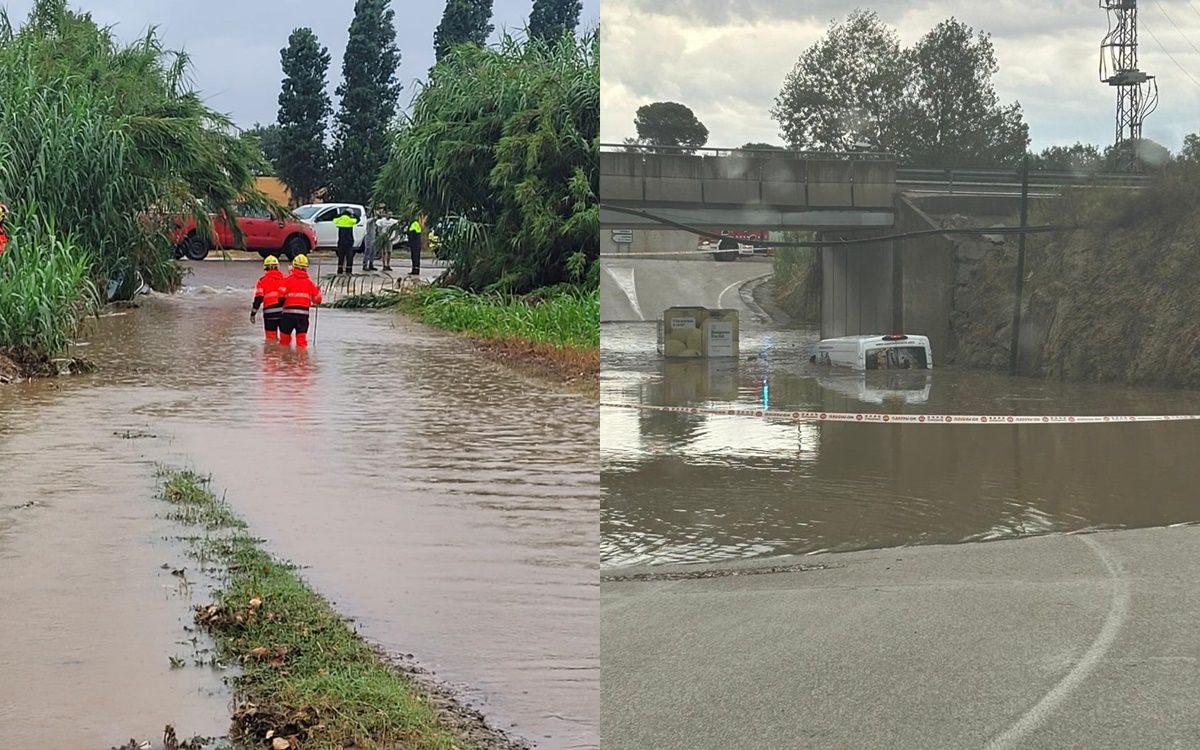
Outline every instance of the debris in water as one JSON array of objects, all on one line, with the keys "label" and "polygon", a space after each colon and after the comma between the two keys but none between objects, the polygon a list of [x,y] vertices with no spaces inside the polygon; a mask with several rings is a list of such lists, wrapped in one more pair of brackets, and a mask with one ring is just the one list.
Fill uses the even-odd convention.
[{"label": "debris in water", "polygon": [[127,429],[122,431],[113,431],[112,435],[125,439],[153,438],[157,438],[157,435],[140,430]]}]

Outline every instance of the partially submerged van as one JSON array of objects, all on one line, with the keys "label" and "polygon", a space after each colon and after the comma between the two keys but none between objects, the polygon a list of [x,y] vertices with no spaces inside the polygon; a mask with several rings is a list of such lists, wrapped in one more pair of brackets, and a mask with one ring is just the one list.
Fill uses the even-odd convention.
[{"label": "partially submerged van", "polygon": [[810,362],[820,365],[838,366],[861,370],[914,369],[932,369],[932,354],[927,336],[894,334],[890,335],[862,335],[823,339],[813,346]]}]

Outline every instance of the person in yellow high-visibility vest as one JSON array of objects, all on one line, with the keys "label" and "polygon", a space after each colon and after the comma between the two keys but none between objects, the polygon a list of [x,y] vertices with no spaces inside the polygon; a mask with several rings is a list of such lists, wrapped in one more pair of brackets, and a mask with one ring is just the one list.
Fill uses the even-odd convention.
[{"label": "person in yellow high-visibility vest", "polygon": [[422,226],[419,219],[414,219],[407,229],[407,237],[410,250],[412,267],[409,275],[415,275],[419,276],[420,272],[421,245],[422,239]]},{"label": "person in yellow high-visibility vest", "polygon": [[353,216],[349,209],[343,209],[340,215],[335,218],[333,222],[338,229],[338,243],[337,247],[338,269],[337,274],[349,274],[353,272],[355,253],[353,228],[358,224],[358,219]]}]

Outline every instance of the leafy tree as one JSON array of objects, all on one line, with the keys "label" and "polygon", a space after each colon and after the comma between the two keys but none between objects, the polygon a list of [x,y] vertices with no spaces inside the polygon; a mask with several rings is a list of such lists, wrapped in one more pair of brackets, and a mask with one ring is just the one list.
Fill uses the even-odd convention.
[{"label": "leafy tree", "polygon": [[748,142],[740,147],[741,150],[775,150],[780,151],[785,150],[783,147],[772,144],[761,142]]},{"label": "leafy tree", "polygon": [[913,82],[906,95],[900,151],[912,162],[923,165],[960,166],[1015,163],[1025,154],[1028,143],[1028,128],[1022,119],[1019,104],[1000,107],[991,78],[999,70],[993,46],[987,33],[975,35],[972,28],[952,18],[940,23],[917,43],[908,57],[914,73]]},{"label": "leafy tree", "polygon": [[673,102],[655,102],[638,108],[635,118],[635,124],[639,142],[653,146],[693,149],[703,147],[708,139],[708,130],[698,119],[692,110],[685,105]]},{"label": "leafy tree", "polygon": [[908,63],[895,32],[884,24],[875,12],[856,10],[842,23],[833,23],[825,37],[806,50],[786,78],[771,114],[780,126],[781,137],[794,149],[849,151],[858,144],[869,144],[874,150],[893,151],[897,147],[899,118],[902,107]]},{"label": "leafy tree", "polygon": [[562,283],[596,289],[599,270],[599,39],[593,31],[584,40],[553,45],[523,42],[506,35],[497,47],[458,46],[438,64],[413,104],[410,116],[395,130],[392,156],[379,181],[376,198],[403,215],[426,214],[431,225],[450,218],[456,228],[440,236],[439,254],[451,262],[445,281],[476,291],[495,290],[517,294]]},{"label": "leafy tree", "polygon": [[1096,145],[1078,142],[1070,146],[1053,146],[1045,148],[1038,154],[1032,157],[1030,163],[1030,168],[1048,171],[1098,171],[1104,167],[1104,158],[1100,150]]},{"label": "leafy tree", "polygon": [[380,171],[388,159],[388,129],[395,115],[401,87],[395,75],[401,57],[395,42],[394,13],[388,0],[356,0],[355,13],[343,62],[343,81],[336,92],[342,98],[337,121],[330,182],[332,199],[356,202],[368,202]]},{"label": "leafy tree", "polygon": [[262,155],[264,160],[270,167],[269,173],[274,177],[277,173],[277,164],[279,159],[282,130],[278,124],[273,124],[265,126],[257,123],[252,127],[241,132],[242,139],[250,140]]},{"label": "leafy tree", "polygon": [[532,11],[530,15],[528,32],[530,39],[557,40],[567,33],[573,33],[578,24],[582,6],[581,0],[534,0]]},{"label": "leafy tree", "polygon": [[991,79],[998,69],[991,39],[952,18],[937,25],[911,49],[901,49],[897,35],[872,12],[854,11],[843,24],[834,23],[824,38],[805,51],[784,83],[771,114],[780,124],[781,134],[792,148],[848,151],[862,146],[894,153],[903,160],[925,166],[957,166],[1014,163],[1026,152],[1029,134],[1019,104],[1000,106]]},{"label": "leafy tree", "polygon": [[444,58],[454,46],[468,42],[483,47],[494,28],[491,22],[493,0],[448,0],[440,23],[435,32],[434,38],[435,56],[438,61]]},{"label": "leafy tree", "polygon": [[1184,136],[1183,145],[1179,157],[1180,161],[1192,163],[1200,163],[1200,133],[1194,133]]},{"label": "leafy tree", "polygon": [[310,203],[328,182],[329,154],[325,141],[328,119],[331,113],[331,104],[326,89],[327,72],[331,59],[327,49],[320,46],[314,32],[308,28],[298,28],[290,34],[288,46],[280,51],[284,77],[278,101],[278,152],[273,160],[267,152],[267,140],[263,139],[263,152],[275,165],[277,175],[298,203]]}]

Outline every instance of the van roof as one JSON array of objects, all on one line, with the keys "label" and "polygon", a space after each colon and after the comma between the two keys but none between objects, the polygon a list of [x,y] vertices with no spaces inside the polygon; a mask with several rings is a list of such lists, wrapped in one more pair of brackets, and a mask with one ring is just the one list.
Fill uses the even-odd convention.
[{"label": "van roof", "polygon": [[[824,339],[817,343],[843,342],[855,342],[873,340],[881,340],[892,334],[879,334],[867,335],[862,334]],[[928,340],[926,336],[913,334],[900,334],[905,336],[907,340],[911,340],[915,343],[927,343]]]}]

